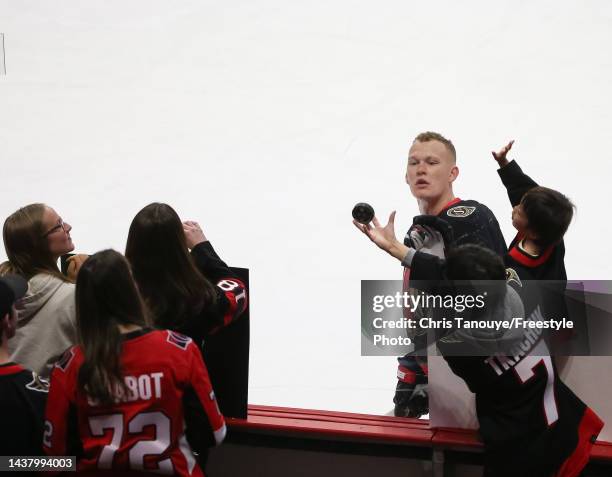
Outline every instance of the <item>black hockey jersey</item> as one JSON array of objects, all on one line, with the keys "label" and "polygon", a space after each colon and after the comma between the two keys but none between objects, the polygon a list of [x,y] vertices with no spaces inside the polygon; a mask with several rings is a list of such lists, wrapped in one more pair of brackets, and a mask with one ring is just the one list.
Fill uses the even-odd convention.
[{"label": "black hockey jersey", "polygon": [[[547,318],[561,319],[569,315],[565,294],[567,283],[567,277],[564,260],[565,254],[564,241],[549,246],[538,256],[533,256],[524,251],[519,245],[523,238],[522,234],[518,233],[511,243],[508,252],[504,258],[508,273],[517,275],[522,280],[536,280],[545,281],[541,286],[544,313]],[[523,172],[517,162],[513,160],[497,171],[507,191],[512,206],[518,205],[526,192],[538,185],[534,180]],[[576,338],[577,333],[568,331],[554,333],[550,343],[557,347],[567,343],[569,339]],[[586,326],[583,316],[574,316],[574,320],[582,327]],[[559,348],[556,352],[563,352]]]},{"label": "black hockey jersey", "polygon": [[[477,201],[455,198],[447,204],[436,217],[445,231],[441,234],[442,248],[444,254],[452,247],[468,244],[477,244],[488,248],[502,256],[506,253],[505,241],[496,218],[490,209]],[[426,386],[428,379],[428,370],[426,356],[417,357],[410,353],[398,359],[397,377],[398,381],[394,398],[396,416],[417,417],[428,412],[428,403],[426,393],[415,389]],[[403,291],[407,293],[415,281],[437,280],[440,268],[431,266],[432,260],[437,266],[441,257],[436,257],[427,253],[417,253],[414,257],[410,268],[405,267],[403,277]],[[416,353],[424,354],[427,345],[425,333],[413,337]],[[410,236],[411,230],[406,233],[405,244],[415,249]],[[413,226],[426,219],[432,216],[416,216],[413,220]],[[407,319],[412,317],[406,307],[403,314]],[[422,396],[415,399],[420,392]]]},{"label": "black hockey jersey", "polygon": [[[481,434],[485,447],[485,476],[505,477],[519,475],[523,477],[576,476],[588,461],[592,444],[604,424],[560,379],[545,342],[531,330],[525,330],[524,336],[514,348],[512,355],[472,356],[451,356],[453,343],[437,343],[453,372],[463,379],[476,397],[476,408]],[[538,294],[526,289],[530,283],[511,280],[507,282],[522,298],[526,316],[536,320],[541,316]]]},{"label": "black hockey jersey", "polygon": [[[192,314],[182,323],[175,327],[177,331],[192,338],[199,344],[207,335],[213,334],[222,328],[232,323],[240,317],[246,309],[248,300],[246,286],[218,255],[209,240],[195,246],[191,251],[191,255],[198,269],[212,283],[216,285],[216,302],[204,309]],[[161,322],[174,327],[172,310],[167,312],[169,317]]]},{"label": "black hockey jersey", "polygon": [[[443,242],[442,247],[444,255],[453,247],[469,244],[477,244],[490,249],[502,257],[506,254],[506,247],[504,238],[496,218],[488,207],[473,200],[463,200],[456,198],[447,204],[443,210],[436,216],[436,223],[433,227],[440,233],[440,238]],[[423,281],[435,280],[439,279],[438,261],[435,256],[430,253],[415,253],[410,268],[404,267],[403,291],[408,291],[411,287],[410,280]],[[413,227],[432,217],[430,216],[414,216]],[[407,246],[418,249],[410,240],[411,228],[407,233],[404,242]],[[445,258],[439,255],[438,259]]]},{"label": "black hockey jersey", "polygon": [[0,419],[2,431],[0,435],[0,455],[11,456],[43,456],[42,447],[43,428],[45,405],[48,391],[48,383],[33,372],[25,369],[21,365],[13,363],[0,364]]},{"label": "black hockey jersey", "polygon": [[[506,252],[506,243],[497,220],[491,210],[483,204],[473,200],[463,200],[456,198],[450,202],[446,206],[436,217],[448,225],[449,232],[444,234],[445,241],[444,246],[445,253],[451,248],[462,245],[475,244],[483,246],[492,250],[502,257]],[[415,255],[408,277],[413,280],[429,280],[429,266],[420,267],[419,260]],[[412,220],[417,224],[423,216],[417,216]]]}]

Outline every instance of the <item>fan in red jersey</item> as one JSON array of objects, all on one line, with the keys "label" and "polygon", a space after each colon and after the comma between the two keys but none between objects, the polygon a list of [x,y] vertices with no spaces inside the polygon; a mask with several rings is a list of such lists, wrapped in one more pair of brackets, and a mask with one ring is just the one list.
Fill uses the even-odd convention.
[{"label": "fan in red jersey", "polygon": [[79,271],[76,288],[77,325],[80,344],[69,349],[53,369],[47,405],[43,448],[48,455],[77,455],[77,470],[93,475],[118,474],[131,471],[180,476],[204,476],[195,454],[223,440],[226,430],[224,420],[218,408],[205,365],[198,348],[189,337],[167,330],[153,330],[149,328],[142,302],[125,259],[116,251],[106,250],[91,256]]}]

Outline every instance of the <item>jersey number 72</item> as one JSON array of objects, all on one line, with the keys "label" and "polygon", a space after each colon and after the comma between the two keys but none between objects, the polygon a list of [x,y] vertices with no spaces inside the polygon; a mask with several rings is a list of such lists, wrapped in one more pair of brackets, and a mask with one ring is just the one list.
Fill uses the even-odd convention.
[{"label": "jersey number 72", "polygon": [[112,430],[111,442],[103,447],[98,458],[98,468],[111,470],[116,452],[121,448],[127,437],[136,435],[143,432],[146,426],[155,426],[155,440],[140,440],[129,449],[128,454],[129,467],[133,470],[146,470],[158,473],[172,475],[174,471],[171,459],[167,458],[156,462],[158,469],[145,468],[145,457],[153,458],[165,452],[171,444],[171,434],[170,419],[160,411],[139,413],[130,420],[127,426],[127,433],[124,427],[124,417],[121,413],[98,416],[92,416],[88,419],[90,430],[93,436],[100,437],[104,436],[107,430]]}]

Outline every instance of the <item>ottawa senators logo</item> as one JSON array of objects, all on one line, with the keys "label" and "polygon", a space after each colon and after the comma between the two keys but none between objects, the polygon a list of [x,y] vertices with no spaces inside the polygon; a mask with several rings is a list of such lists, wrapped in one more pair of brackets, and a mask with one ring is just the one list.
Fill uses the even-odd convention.
[{"label": "ottawa senators logo", "polygon": [[26,385],[26,388],[34,391],[48,393],[49,387],[49,382],[41,377],[36,373],[32,371],[32,381]]},{"label": "ottawa senators logo", "polygon": [[456,206],[451,208],[447,211],[447,215],[450,217],[455,217],[459,218],[466,217],[472,214],[476,209],[476,207],[466,206]]},{"label": "ottawa senators logo", "polygon": [[518,286],[522,287],[522,283],[520,279],[520,278],[515,270],[511,268],[507,268],[506,271],[506,282],[509,283],[515,282]]}]

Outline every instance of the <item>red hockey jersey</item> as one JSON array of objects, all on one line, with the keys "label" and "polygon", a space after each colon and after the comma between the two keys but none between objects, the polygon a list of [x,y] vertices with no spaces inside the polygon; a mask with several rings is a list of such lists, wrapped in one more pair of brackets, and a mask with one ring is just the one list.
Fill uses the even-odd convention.
[{"label": "red hockey jersey", "polygon": [[99,405],[77,387],[78,372],[84,360],[83,351],[77,346],[68,350],[53,370],[47,404],[43,448],[48,455],[77,455],[77,470],[100,475],[107,473],[117,474],[129,470],[159,474],[198,477],[204,475],[197,462],[192,449],[197,451],[210,444],[221,443],[226,431],[224,420],[218,408],[205,365],[197,347],[190,338],[172,331],[144,329],[124,335],[121,363],[128,394],[117,396],[114,404]]}]

